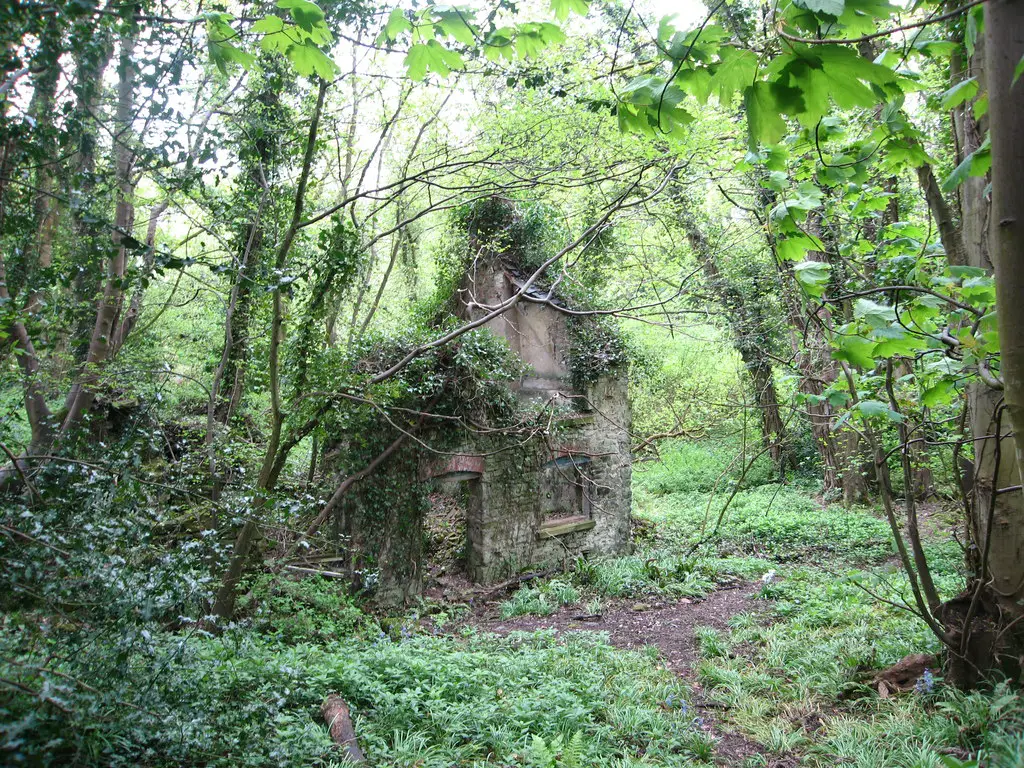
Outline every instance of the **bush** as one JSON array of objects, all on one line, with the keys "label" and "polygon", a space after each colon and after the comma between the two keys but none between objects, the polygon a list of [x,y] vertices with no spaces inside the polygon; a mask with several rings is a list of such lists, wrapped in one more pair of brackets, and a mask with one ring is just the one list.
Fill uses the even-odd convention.
[{"label": "bush", "polygon": [[377,634],[380,628],[360,610],[346,593],[344,584],[317,576],[297,579],[261,574],[252,579],[244,598],[238,601],[238,618],[248,621],[256,631],[276,637],[286,643],[311,642],[323,642],[348,638],[358,634]]},{"label": "bush", "polygon": [[[740,480],[744,468],[760,449],[760,443],[748,444],[745,457],[740,440],[727,439],[694,442],[674,441],[661,447],[661,461],[640,466],[634,474],[634,487],[651,494],[692,493],[709,493],[716,490],[726,495]],[[755,460],[742,478],[742,488],[753,488],[778,480],[778,468],[774,466],[768,456],[764,455]]]},{"label": "bush", "polygon": [[[120,647],[82,644],[83,636],[64,635],[31,653],[21,632],[8,625],[0,633],[1,677],[42,694],[0,693],[0,753],[5,764],[137,766],[313,766],[341,760],[319,716],[319,705],[328,694],[340,694],[351,706],[358,739],[372,766],[517,765],[537,736],[549,745],[574,741],[583,765],[606,765],[618,758],[654,758],[664,765],[684,765],[673,753],[695,730],[687,707],[666,708],[663,702],[685,700],[679,679],[642,655],[613,649],[599,634],[583,633],[557,638],[552,632],[516,633],[506,638],[474,634],[465,639],[416,636],[402,641],[343,639],[323,645],[286,645],[237,627],[218,637],[147,630],[146,641]],[[78,652],[56,654],[58,647]]]}]

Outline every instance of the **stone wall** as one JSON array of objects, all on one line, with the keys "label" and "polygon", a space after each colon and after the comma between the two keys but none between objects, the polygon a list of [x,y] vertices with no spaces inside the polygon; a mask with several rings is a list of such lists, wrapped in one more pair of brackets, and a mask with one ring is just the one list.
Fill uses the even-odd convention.
[{"label": "stone wall", "polygon": [[[625,375],[610,375],[601,378],[581,400],[581,411],[558,422],[556,434],[519,445],[510,439],[481,441],[474,449],[485,454],[483,469],[471,492],[479,495],[479,502],[472,505],[468,523],[469,549],[467,569],[472,580],[484,583],[502,580],[527,567],[557,567],[569,564],[578,556],[607,556],[627,553],[629,545],[631,494],[630,418]],[[559,517],[548,517],[553,510],[550,496],[566,493],[564,484],[581,492],[580,510],[558,509]]]},{"label": "stone wall", "polygon": [[[526,410],[542,405],[561,414],[549,434],[534,436],[523,444],[521,435],[496,432],[471,434],[456,456],[420,453],[417,472],[422,490],[435,481],[442,487],[460,483],[466,494],[467,575],[483,584],[508,578],[528,568],[568,567],[577,557],[601,557],[628,553],[630,542],[631,480],[631,420],[626,369],[611,369],[581,392],[572,386],[573,341],[568,320],[572,311],[547,290],[533,285],[526,297],[484,326],[505,340],[526,366],[524,374],[511,385]],[[378,596],[386,601],[406,599],[419,590],[422,579],[423,520],[416,508],[416,499],[377,498],[378,504],[351,505],[348,529],[354,550],[361,551],[367,564],[379,567]],[[525,286],[505,256],[482,249],[463,277],[456,295],[456,315],[464,320],[478,320]],[[385,477],[369,481],[361,496],[367,497],[396,481],[409,482],[408,465],[391,462]],[[404,507],[381,514],[380,507]]]}]

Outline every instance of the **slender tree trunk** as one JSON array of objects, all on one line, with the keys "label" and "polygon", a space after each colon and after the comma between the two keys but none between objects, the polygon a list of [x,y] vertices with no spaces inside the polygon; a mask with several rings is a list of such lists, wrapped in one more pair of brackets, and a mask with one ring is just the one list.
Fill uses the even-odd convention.
[{"label": "slender tree trunk", "polygon": [[247,229],[242,252],[229,299],[225,320],[225,337],[222,358],[215,377],[214,388],[214,419],[223,424],[229,423],[240,403],[244,388],[245,373],[250,351],[250,332],[255,300],[253,289],[264,239],[264,206],[262,201]]},{"label": "slender tree trunk", "polygon": [[94,311],[96,295],[102,279],[96,279],[96,253],[100,251],[96,246],[107,234],[100,231],[88,214],[96,203],[96,161],[97,131],[95,124],[102,119],[101,98],[103,94],[103,80],[114,51],[110,33],[102,27],[95,32],[97,39],[84,44],[74,61],[76,102],[71,118],[76,128],[78,146],[71,163],[70,182],[74,196],[69,215],[73,235],[72,250],[75,270],[68,298],[71,317],[71,335],[58,341],[61,347],[70,349],[78,362],[84,360],[95,317]]},{"label": "slender tree trunk", "polygon": [[[974,446],[974,473],[970,503],[970,525],[973,542],[967,557],[973,572],[965,594],[946,603],[943,617],[947,628],[960,644],[960,653],[952,655],[949,676],[957,684],[968,688],[1000,666],[1015,677],[1020,673],[1024,638],[1021,600],[1024,596],[1024,496],[1018,491],[1003,490],[1021,485],[1017,442],[1012,435],[1013,415],[1002,412],[1004,391],[980,379],[969,386],[967,394],[969,420]],[[1001,268],[996,277],[1003,382],[1015,382],[1019,395],[1020,379],[1014,360],[1020,363],[1022,294],[1019,267],[1022,200],[1020,187],[1022,124],[1019,106],[1011,88],[1013,70],[1024,52],[1024,17],[1020,1],[992,0],[986,7],[985,37],[979,40],[974,55],[965,60],[960,54],[951,58],[951,77],[954,85],[969,76],[977,79],[980,94],[989,95],[989,116],[976,120],[971,102],[953,112],[953,121],[960,161],[979,148],[991,122],[992,153],[991,207],[988,200],[988,177],[967,177],[958,189],[964,250],[967,265],[992,271],[994,264]]]},{"label": "slender tree trunk", "polygon": [[990,0],[986,5],[985,32],[985,61],[989,100],[989,123],[992,157],[991,186],[992,204],[988,222],[991,259],[995,268],[1003,392],[1008,420],[1018,439],[1005,441],[1002,462],[991,485],[981,495],[998,493],[992,516],[983,530],[992,588],[1006,622],[1018,622],[1007,641],[1009,657],[1016,655],[1015,669],[1019,672],[1023,665],[1019,654],[1024,650],[1024,496],[1021,491],[999,492],[1003,488],[1019,486],[1024,473],[1024,366],[1024,185],[1024,77],[1014,82],[1016,68],[1024,58],[1024,3],[1020,0]]},{"label": "slender tree trunk", "polygon": [[709,285],[721,298],[725,307],[734,343],[749,374],[760,423],[763,443],[776,466],[782,470],[792,459],[786,448],[786,436],[785,423],[782,417],[772,364],[768,354],[765,329],[749,327],[753,313],[745,310],[745,298],[740,291],[730,286],[718,267],[712,247],[689,211],[684,211],[682,218],[688,241]]},{"label": "slender tree trunk", "polygon": [[[230,618],[234,611],[237,584],[242,577],[258,530],[257,521],[266,503],[266,498],[277,478],[275,467],[280,460],[281,435],[284,418],[281,401],[280,370],[279,354],[284,332],[284,298],[281,287],[276,286],[273,298],[273,315],[268,366],[271,401],[271,430],[265,451],[263,464],[256,484],[252,509],[249,519],[244,523],[237,536],[227,570],[223,578],[213,606],[214,615],[223,619]],[[320,79],[317,98],[309,129],[298,186],[295,195],[291,222],[277,250],[274,269],[281,275],[284,271],[291,248],[300,226],[304,210],[306,192],[315,153],[319,124],[329,83]]]},{"label": "slender tree trunk", "polygon": [[956,266],[962,266],[967,264],[967,256],[963,238],[960,228],[954,218],[954,214],[944,197],[930,165],[926,164],[917,168],[917,174],[919,185],[924,195],[930,212],[937,226],[941,242],[945,251],[949,263]]},{"label": "slender tree trunk", "polygon": [[[25,309],[29,316],[38,314],[44,306],[44,293],[39,285],[33,284],[42,278],[40,274],[52,266],[53,256],[53,242],[57,227],[58,211],[54,167],[59,156],[55,142],[44,131],[40,133],[44,139],[40,154],[45,159],[39,164],[36,175],[36,191],[34,207],[36,226],[35,263],[31,265],[29,277],[29,293]],[[60,31],[55,15],[47,23],[36,57],[37,67],[43,69],[35,79],[34,92],[29,111],[38,125],[45,125],[53,120],[56,89],[60,73],[58,59],[60,43]]]},{"label": "slender tree trunk", "polygon": [[[43,130],[44,144],[40,153],[46,160],[39,165],[35,180],[36,190],[34,208],[36,226],[35,261],[28,264],[28,294],[25,306],[25,314],[30,325],[44,305],[44,292],[37,282],[42,279],[41,272],[52,267],[53,241],[57,224],[56,192],[52,162],[56,162],[57,152],[53,141],[48,138]],[[23,376],[24,401],[31,436],[27,454],[31,455],[46,449],[52,441],[54,428],[53,418],[46,401],[45,390],[40,377],[40,362],[28,326],[21,320],[13,322],[13,337],[19,353],[17,357]],[[54,17],[47,24],[34,60],[37,73],[29,113],[39,126],[52,122],[55,96],[60,70],[58,61],[60,30]],[[9,293],[5,262],[0,256],[0,297],[10,304],[13,298]]]},{"label": "slender tree trunk", "polygon": [[117,105],[114,123],[114,153],[117,194],[114,240],[116,249],[108,261],[106,279],[97,310],[83,370],[69,392],[65,407],[66,413],[61,428],[62,435],[74,427],[93,402],[99,377],[97,368],[110,357],[112,332],[122,307],[127,250],[124,240],[131,235],[134,219],[132,168],[134,160],[132,145],[132,126],[137,68],[132,58],[136,42],[137,31],[133,29],[121,40],[118,70]]},{"label": "slender tree trunk", "polygon": [[251,211],[238,240],[238,255],[225,318],[223,351],[213,382],[213,419],[222,424],[230,423],[244,395],[246,373],[250,358],[252,328],[258,300],[257,283],[270,241],[273,237],[272,188],[278,182],[283,156],[276,133],[286,129],[284,124],[288,114],[281,102],[282,79],[279,62],[273,59],[262,60],[265,70],[257,92],[243,112],[243,126],[246,158],[243,165],[244,183],[239,195],[257,195],[257,202],[250,206]]},{"label": "slender tree trunk", "polygon": [[[794,277],[789,267],[776,257],[776,262],[782,282],[783,299],[787,310],[790,339],[795,366],[799,374],[798,389],[807,399],[804,406],[822,466],[823,494],[842,493],[842,480],[846,466],[832,430],[833,408],[823,396],[824,391],[837,379],[837,369],[831,357],[831,348],[826,334],[832,323],[831,314],[823,303],[813,315],[806,314]],[[817,236],[820,232],[820,221],[813,217],[808,223],[808,230]],[[825,254],[815,251],[808,251],[808,260],[825,260]]]}]

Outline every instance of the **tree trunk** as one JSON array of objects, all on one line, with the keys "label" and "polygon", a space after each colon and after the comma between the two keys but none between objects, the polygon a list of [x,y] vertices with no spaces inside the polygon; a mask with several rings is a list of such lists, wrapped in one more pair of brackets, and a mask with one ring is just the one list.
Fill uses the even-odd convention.
[{"label": "tree trunk", "polygon": [[[1024,79],[1013,82],[1015,70],[1024,57],[1024,3],[1020,0],[988,0],[985,16],[985,59],[992,158],[991,184],[992,204],[988,221],[991,260],[995,268],[1003,393],[1009,424],[1018,436],[1024,434],[1024,256],[1024,110]],[[1014,659],[1015,673],[1022,669],[1020,654],[1024,649],[1024,494],[1019,490],[1001,493],[998,489],[1019,486],[1024,473],[1024,440],[1003,440],[999,466],[994,468],[992,481],[975,493],[983,502],[988,495],[990,516],[981,530],[996,602],[1006,623],[1018,621],[1007,640],[1007,656]],[[994,441],[986,441],[982,464],[993,454]],[[987,403],[977,403],[978,418],[985,420]],[[991,504],[991,493],[999,494]]]},{"label": "tree trunk", "polygon": [[[833,409],[826,399],[821,399],[823,392],[837,379],[837,371],[826,332],[832,326],[831,314],[823,303],[813,315],[806,314],[796,281],[789,266],[776,257],[776,263],[783,286],[783,297],[787,311],[791,347],[795,366],[799,374],[798,389],[806,397],[805,410],[822,465],[823,495],[841,493],[845,464],[832,429]],[[815,217],[808,221],[807,230],[816,236],[820,233],[820,221]],[[807,255],[808,260],[825,260],[824,254],[810,250]]]},{"label": "tree trunk", "polygon": [[281,102],[281,63],[266,57],[260,60],[264,65],[263,79],[256,94],[243,112],[242,119],[248,121],[243,127],[243,183],[239,196],[256,195],[258,199],[251,209],[238,240],[238,256],[225,318],[223,353],[213,381],[213,419],[222,424],[228,424],[236,412],[244,393],[245,378],[251,350],[251,335],[258,294],[255,290],[272,231],[268,234],[268,216],[272,217],[272,187],[277,182],[284,157],[275,134],[286,129],[287,112]]},{"label": "tree trunk", "polygon": [[[1001,492],[1020,484],[1019,456],[1011,428],[1014,410],[1002,412],[1004,392],[979,379],[968,388],[968,409],[975,456],[970,507],[972,546],[967,556],[973,572],[965,594],[945,604],[943,616],[948,630],[960,643],[960,655],[952,658],[949,674],[954,683],[968,688],[1001,666],[1015,678],[1020,672],[1024,624],[1018,620],[1024,612],[1020,602],[1024,594],[1024,497],[1019,491]],[[1021,253],[1022,196],[1019,186],[1022,169],[1022,116],[1011,86],[1013,70],[1024,52],[1024,15],[1019,0],[991,0],[986,9],[985,37],[965,64],[959,55],[950,59],[953,84],[967,77],[976,77],[980,93],[989,95],[989,116],[976,120],[970,102],[952,113],[960,161],[979,148],[991,121],[992,154],[992,208],[986,196],[987,177],[968,177],[959,187],[963,241],[967,265],[993,271],[993,262],[1000,268],[996,278],[1003,381],[1015,394],[1006,393],[1007,403],[1020,396],[1022,352],[1021,322],[1023,307],[1021,273],[1016,263]]]},{"label": "tree trunk", "polygon": [[239,404],[244,390],[245,369],[248,362],[250,345],[249,338],[255,299],[253,288],[263,243],[263,207],[262,203],[247,228],[244,244],[231,292],[225,319],[225,334],[223,355],[214,381],[214,418],[221,424],[229,423]]},{"label": "tree trunk", "polygon": [[84,360],[94,320],[95,298],[102,280],[95,278],[97,254],[103,251],[97,245],[106,235],[95,223],[89,213],[96,208],[96,123],[102,119],[103,80],[114,50],[110,33],[102,24],[91,39],[73,40],[71,46],[77,53],[74,59],[76,104],[71,116],[72,123],[76,126],[77,147],[71,163],[71,181],[77,204],[70,207],[69,214],[73,235],[72,250],[75,270],[68,298],[72,323],[70,336],[60,340],[60,346],[71,350],[76,361]]},{"label": "tree trunk", "polygon": [[[271,401],[271,433],[266,446],[263,465],[256,483],[252,513],[239,532],[234,545],[229,565],[217,594],[214,606],[214,614],[223,619],[230,618],[234,610],[236,586],[243,574],[257,531],[257,520],[266,502],[266,493],[272,489],[277,477],[274,470],[280,456],[281,434],[284,417],[281,405],[279,350],[284,334],[284,298],[279,285],[274,291],[274,312],[272,324],[268,367]],[[320,79],[316,103],[310,124],[289,227],[278,247],[275,259],[275,269],[278,274],[283,274],[291,248],[300,226],[305,204],[305,196],[315,154],[319,125],[329,83]]]},{"label": "tree trunk", "polygon": [[[719,269],[712,248],[690,212],[684,211],[682,217],[687,239],[709,286],[720,297],[725,309],[734,344],[750,377],[755,405],[758,411],[763,443],[780,472],[793,460],[786,448],[786,431],[774,378],[774,372],[762,329],[749,327],[752,312],[745,311],[745,298],[741,291],[730,285]],[[680,194],[678,199],[685,204]]]},{"label": "tree trunk", "polygon": [[63,435],[74,427],[93,402],[99,378],[97,369],[110,357],[112,332],[121,309],[126,261],[125,238],[131,236],[134,220],[132,169],[134,158],[132,146],[132,127],[136,78],[136,65],[132,59],[138,32],[133,29],[121,40],[118,70],[117,105],[114,124],[114,143],[115,179],[117,190],[114,242],[117,247],[107,264],[107,276],[97,310],[83,370],[69,392],[66,402],[66,414],[60,430]]},{"label": "tree trunk", "polygon": [[930,165],[926,164],[917,168],[917,175],[920,187],[924,195],[931,214],[939,231],[940,240],[946,253],[947,260],[951,265],[962,266],[967,264],[967,256],[963,238],[960,228],[955,221],[952,210],[946,201],[944,197]]}]

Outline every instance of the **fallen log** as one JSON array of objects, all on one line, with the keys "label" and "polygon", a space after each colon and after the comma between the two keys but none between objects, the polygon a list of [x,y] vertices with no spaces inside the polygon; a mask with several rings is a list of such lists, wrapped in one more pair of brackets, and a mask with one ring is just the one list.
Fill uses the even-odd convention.
[{"label": "fallen log", "polygon": [[285,565],[284,569],[292,572],[313,575],[318,575],[327,578],[331,578],[344,579],[349,578],[344,574],[339,572],[303,567],[292,565]]},{"label": "fallen log", "polygon": [[558,572],[558,568],[550,568],[548,569],[524,574],[491,586],[485,590],[473,596],[474,599],[478,599],[486,601],[500,593],[509,591],[514,588],[533,580],[546,577]]},{"label": "fallen log", "polygon": [[348,760],[354,763],[365,763],[365,757],[358,745],[348,705],[339,695],[329,695],[321,707],[321,713],[327,725],[332,740],[345,750]]},{"label": "fallen log", "polygon": [[928,669],[937,669],[939,664],[937,656],[926,654],[912,654],[905,657],[889,668],[875,674],[869,684],[878,691],[880,697],[885,698],[894,693],[912,691],[915,687],[917,682]]}]

